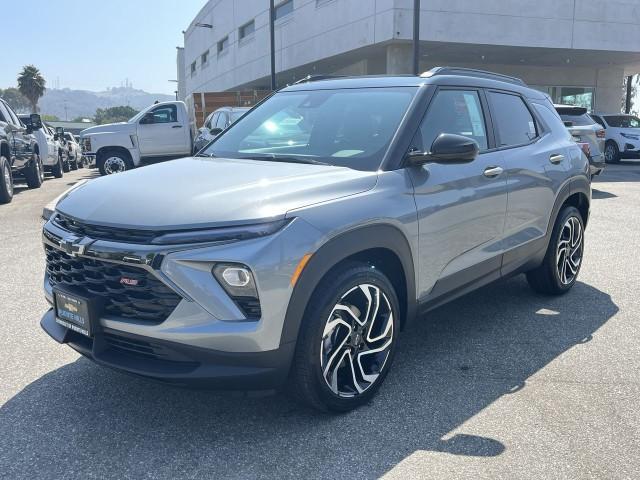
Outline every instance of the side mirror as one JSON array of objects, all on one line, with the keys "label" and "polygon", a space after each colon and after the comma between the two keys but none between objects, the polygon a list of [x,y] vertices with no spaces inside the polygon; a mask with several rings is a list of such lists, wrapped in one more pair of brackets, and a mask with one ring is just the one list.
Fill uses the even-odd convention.
[{"label": "side mirror", "polygon": [[407,158],[410,165],[422,165],[426,163],[455,164],[468,163],[474,160],[477,156],[479,152],[479,147],[476,141],[468,137],[455,134],[441,133],[434,141],[429,152],[412,151],[408,153]]},{"label": "side mirror", "polygon": [[59,139],[59,136],[56,132],[53,136],[53,140],[56,141]]},{"label": "side mirror", "polygon": [[574,122],[570,121],[564,121],[564,126],[569,128],[574,126]]},{"label": "side mirror", "polygon": [[42,128],[43,124],[42,123],[41,117],[40,115],[36,113],[32,113],[30,116],[31,127],[35,130]]},{"label": "side mirror", "polygon": [[211,135],[217,136],[218,135],[223,131],[223,129],[218,127],[215,127],[211,129],[210,130]]},{"label": "side mirror", "polygon": [[154,116],[152,112],[147,112],[142,118],[140,121],[140,124],[153,124],[154,122]]},{"label": "side mirror", "polygon": [[62,127],[56,127],[56,133],[58,136],[59,137],[63,138],[64,134],[64,128]]}]

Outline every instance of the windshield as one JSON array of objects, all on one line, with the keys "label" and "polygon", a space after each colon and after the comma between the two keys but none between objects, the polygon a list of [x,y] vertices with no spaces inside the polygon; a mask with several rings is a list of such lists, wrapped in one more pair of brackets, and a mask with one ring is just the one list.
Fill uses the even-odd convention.
[{"label": "windshield", "polygon": [[629,115],[617,115],[613,116],[606,116],[604,117],[607,123],[610,127],[621,128],[640,128],[640,119],[637,117]]},{"label": "windshield", "polygon": [[206,148],[201,154],[233,158],[250,158],[285,161],[290,157],[291,161],[307,160],[311,162],[319,162],[361,170],[374,171],[379,167],[383,156],[416,90],[413,86],[398,88],[373,88],[282,92],[276,94],[243,118]]},{"label": "windshield", "polygon": [[127,123],[134,123],[140,119],[146,112],[146,110],[142,110],[128,120]]}]

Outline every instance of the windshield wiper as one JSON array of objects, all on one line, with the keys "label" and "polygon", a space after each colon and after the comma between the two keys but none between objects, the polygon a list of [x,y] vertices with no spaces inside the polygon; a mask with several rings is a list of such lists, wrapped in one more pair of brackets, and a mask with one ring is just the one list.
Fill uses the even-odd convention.
[{"label": "windshield wiper", "polygon": [[198,153],[193,156],[198,157],[204,157],[208,158],[215,157],[215,155],[214,154],[210,154]]},{"label": "windshield wiper", "polygon": [[283,162],[304,164],[323,165],[331,165],[331,164],[313,159],[311,158],[282,155],[268,154],[263,155],[249,156],[243,157],[239,157],[240,159],[263,160],[277,162]]}]

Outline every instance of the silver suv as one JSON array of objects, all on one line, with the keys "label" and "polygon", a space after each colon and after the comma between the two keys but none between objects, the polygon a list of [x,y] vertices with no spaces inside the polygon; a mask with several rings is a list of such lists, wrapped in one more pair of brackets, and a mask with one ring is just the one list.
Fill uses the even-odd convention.
[{"label": "silver suv", "polygon": [[346,411],[371,399],[390,370],[400,333],[421,313],[501,277],[524,272],[535,291],[562,295],[574,285],[582,263],[584,234],[591,199],[588,161],[568,133],[548,97],[515,78],[456,68],[437,68],[421,76],[341,78],[305,82],[282,89],[252,109],[198,155],[89,181],[71,191],[60,201],[43,231],[47,263],[43,289],[52,307],[40,322],[49,335],[99,364],[174,384],[202,384],[219,388],[270,389],[286,385],[306,403],[322,410]]}]

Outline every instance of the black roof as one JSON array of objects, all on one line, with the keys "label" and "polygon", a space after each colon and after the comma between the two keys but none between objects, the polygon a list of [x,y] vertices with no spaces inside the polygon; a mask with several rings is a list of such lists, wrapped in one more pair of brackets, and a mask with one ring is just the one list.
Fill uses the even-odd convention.
[{"label": "black roof", "polygon": [[312,77],[281,89],[281,91],[298,91],[324,89],[362,88],[391,87],[418,87],[426,85],[439,85],[462,86],[508,90],[520,93],[530,98],[545,98],[546,94],[530,88],[521,80],[517,78],[485,71],[451,67],[437,67],[419,76],[409,75],[385,75],[342,77],[325,77],[316,79]]}]

